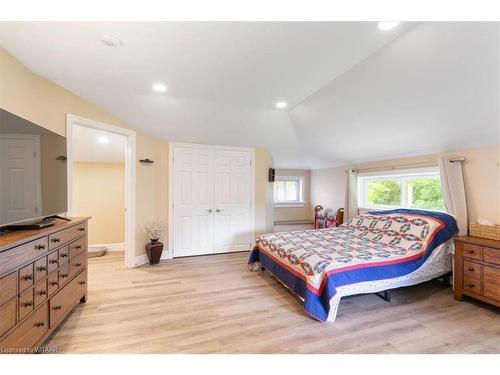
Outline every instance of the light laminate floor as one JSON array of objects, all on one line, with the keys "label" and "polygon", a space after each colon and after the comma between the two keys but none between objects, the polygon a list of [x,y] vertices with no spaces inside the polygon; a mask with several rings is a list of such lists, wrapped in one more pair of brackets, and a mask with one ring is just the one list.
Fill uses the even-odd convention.
[{"label": "light laminate floor", "polygon": [[88,302],[76,309],[45,345],[56,346],[61,353],[500,353],[500,316],[499,309],[471,301],[458,302],[453,299],[451,289],[436,281],[393,291],[393,302],[388,303],[373,295],[356,296],[341,302],[336,323],[320,323],[306,316],[301,301],[265,272],[253,273],[248,271],[246,265],[248,253],[239,253],[175,259],[156,266],[145,265],[135,269],[124,269],[122,253],[112,253],[100,258],[89,259],[89,289]]}]

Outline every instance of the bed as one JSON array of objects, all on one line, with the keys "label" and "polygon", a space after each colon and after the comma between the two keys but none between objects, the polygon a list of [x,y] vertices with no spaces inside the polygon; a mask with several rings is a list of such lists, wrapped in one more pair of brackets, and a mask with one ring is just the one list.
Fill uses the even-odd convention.
[{"label": "bed", "polygon": [[420,210],[398,209],[387,211],[375,211],[356,216],[340,226],[316,230],[271,233],[259,237],[250,255],[248,264],[250,270],[255,271],[264,268],[304,301],[304,309],[311,316],[320,321],[334,321],[340,300],[344,296],[366,293],[373,293],[400,287],[418,284],[446,274],[451,271],[451,254],[453,250],[452,236],[458,231],[455,219],[446,213]]}]

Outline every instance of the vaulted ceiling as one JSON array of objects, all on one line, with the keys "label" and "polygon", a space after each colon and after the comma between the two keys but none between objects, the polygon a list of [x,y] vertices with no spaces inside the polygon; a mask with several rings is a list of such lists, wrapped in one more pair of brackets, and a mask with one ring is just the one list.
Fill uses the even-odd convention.
[{"label": "vaulted ceiling", "polygon": [[[355,22],[190,23],[0,23],[0,44],[32,70],[105,109],[143,132],[166,140],[229,145],[265,147],[271,152],[278,168],[317,168],[403,154],[421,153],[490,142],[498,130],[498,26],[494,24],[427,24],[403,23],[391,30],[381,31],[374,22]],[[124,44],[118,48],[107,47],[101,40],[103,33],[119,37]],[[151,85],[162,81],[168,88],[165,94],[153,93]],[[274,104],[286,100],[287,110],[277,110]]]}]

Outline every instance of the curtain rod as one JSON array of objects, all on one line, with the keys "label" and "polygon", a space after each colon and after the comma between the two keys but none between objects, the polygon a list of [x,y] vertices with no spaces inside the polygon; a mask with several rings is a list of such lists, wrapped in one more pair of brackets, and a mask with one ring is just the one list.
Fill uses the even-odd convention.
[{"label": "curtain rod", "polygon": [[[438,165],[437,161],[431,161],[427,162],[411,163],[400,165],[396,165],[384,167],[365,168],[359,169],[353,169],[352,171],[357,173],[362,172],[371,172],[380,171],[395,170],[422,167],[420,168],[431,167],[437,167]],[[456,157],[458,158],[453,158],[448,161],[452,162],[464,162],[466,159],[463,157]]]}]

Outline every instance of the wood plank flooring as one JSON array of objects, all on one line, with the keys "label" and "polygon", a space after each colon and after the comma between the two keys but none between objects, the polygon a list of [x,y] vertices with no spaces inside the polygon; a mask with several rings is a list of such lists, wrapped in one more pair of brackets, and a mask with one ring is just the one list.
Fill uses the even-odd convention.
[{"label": "wood plank flooring", "polygon": [[390,304],[373,295],[357,296],[342,300],[336,323],[320,323],[310,318],[304,313],[301,301],[267,273],[248,271],[246,265],[248,253],[239,253],[177,259],[154,266],[145,265],[135,269],[124,269],[122,253],[111,253],[103,257],[89,259],[89,289],[88,302],[78,307],[44,345],[56,346],[61,353],[498,353],[500,349],[500,310],[478,302],[468,301],[458,302],[453,299],[451,289],[436,281],[394,291]]}]

